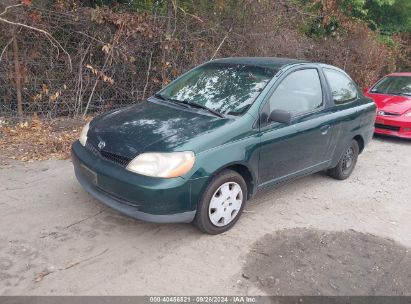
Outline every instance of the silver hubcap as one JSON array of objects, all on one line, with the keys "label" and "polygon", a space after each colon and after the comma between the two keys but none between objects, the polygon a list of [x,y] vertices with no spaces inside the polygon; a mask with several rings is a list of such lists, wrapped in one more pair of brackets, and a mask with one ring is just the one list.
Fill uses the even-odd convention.
[{"label": "silver hubcap", "polygon": [[352,147],[350,147],[346,152],[343,157],[342,165],[342,169],[344,173],[345,172],[349,171],[354,161],[354,151]]},{"label": "silver hubcap", "polygon": [[241,208],[243,200],[243,193],[240,185],[234,182],[228,182],[221,185],[216,191],[211,199],[209,207],[209,218],[212,224],[220,227],[225,226],[231,222],[237,215]]}]

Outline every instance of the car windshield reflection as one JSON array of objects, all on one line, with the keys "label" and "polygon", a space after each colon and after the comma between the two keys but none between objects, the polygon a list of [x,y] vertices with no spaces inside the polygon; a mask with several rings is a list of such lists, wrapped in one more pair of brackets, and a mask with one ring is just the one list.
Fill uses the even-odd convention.
[{"label": "car windshield reflection", "polygon": [[207,108],[222,114],[239,115],[243,114],[249,107],[274,75],[276,74],[277,70],[270,68],[241,64],[210,63],[193,70],[181,78],[172,83],[160,92],[161,96],[169,100],[174,100],[199,105],[204,108]]}]

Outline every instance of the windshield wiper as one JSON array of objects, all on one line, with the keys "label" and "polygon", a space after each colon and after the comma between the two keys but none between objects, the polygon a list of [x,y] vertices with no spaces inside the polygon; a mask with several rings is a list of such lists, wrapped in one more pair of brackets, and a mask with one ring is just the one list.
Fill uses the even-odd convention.
[{"label": "windshield wiper", "polygon": [[221,118],[225,118],[225,116],[221,113],[217,111],[200,104],[195,103],[190,101],[185,100],[181,100],[169,98],[161,94],[157,93],[153,95],[162,100],[176,103],[183,106],[188,107],[193,107],[200,108],[206,110],[215,115]]},{"label": "windshield wiper", "polygon": [[161,94],[157,93],[153,95],[155,96],[155,97],[164,101],[175,103],[176,103],[185,108],[188,108],[189,106],[180,102],[177,101],[177,100],[169,98]]},{"label": "windshield wiper", "polygon": [[190,101],[184,100],[180,100],[172,99],[172,101],[176,101],[175,102],[184,104],[188,105],[192,107],[200,108],[206,110],[211,113],[221,118],[225,118],[225,116],[223,114],[204,105],[195,103]]}]

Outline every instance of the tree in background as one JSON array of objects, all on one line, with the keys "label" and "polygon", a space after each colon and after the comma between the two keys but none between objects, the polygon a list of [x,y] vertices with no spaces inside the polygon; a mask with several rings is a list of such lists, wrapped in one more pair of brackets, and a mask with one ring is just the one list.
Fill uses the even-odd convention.
[{"label": "tree in background", "polygon": [[399,32],[411,32],[411,1],[407,0],[344,0],[341,5],[344,12],[349,15],[363,20],[368,23],[371,29],[379,31],[384,34],[391,34]]},{"label": "tree in background", "polygon": [[[142,100],[190,68],[213,58],[233,56],[265,56],[297,58],[328,63],[344,68],[362,86],[368,85],[386,72],[410,69],[410,24],[410,0],[197,0],[37,0],[32,2],[25,0],[30,5],[14,7],[3,14],[5,2],[0,3],[0,17],[13,23],[0,27],[0,114],[20,112],[31,113],[38,112],[51,117],[61,115],[74,115],[109,109]],[[13,45],[8,27],[20,23],[39,29],[20,28],[16,35],[19,49],[15,52],[19,67],[13,63]],[[14,77],[15,71],[20,71],[21,102],[18,110]],[[21,0],[7,0],[8,5],[21,4]],[[46,38],[55,39],[54,43],[63,47],[50,47],[50,41]]]}]

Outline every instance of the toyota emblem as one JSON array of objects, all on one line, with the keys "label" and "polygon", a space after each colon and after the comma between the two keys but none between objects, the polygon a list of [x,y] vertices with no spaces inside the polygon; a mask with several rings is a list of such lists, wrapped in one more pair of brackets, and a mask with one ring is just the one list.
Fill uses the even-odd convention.
[{"label": "toyota emblem", "polygon": [[98,144],[98,148],[101,150],[105,147],[106,143],[104,141],[100,141]]},{"label": "toyota emblem", "polygon": [[385,112],[383,111],[379,111],[376,113],[380,116],[384,116],[385,114]]}]

